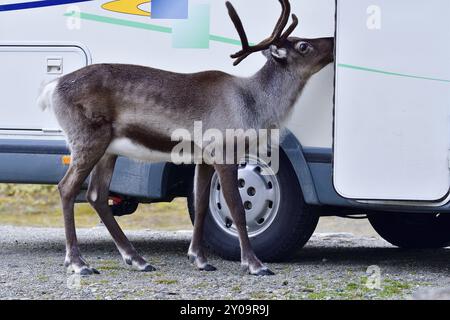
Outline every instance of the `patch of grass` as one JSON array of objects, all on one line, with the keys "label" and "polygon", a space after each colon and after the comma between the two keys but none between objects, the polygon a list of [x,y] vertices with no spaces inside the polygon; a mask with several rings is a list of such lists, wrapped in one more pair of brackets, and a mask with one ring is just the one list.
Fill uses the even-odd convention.
[{"label": "patch of grass", "polygon": [[236,292],[241,292],[242,290],[240,286],[238,285],[234,286],[231,288],[231,291]]},{"label": "patch of grass", "polygon": [[412,287],[409,283],[398,281],[397,280],[385,279],[383,282],[382,289],[378,295],[381,298],[386,299],[394,297],[400,296],[406,291],[411,289]]},{"label": "patch of grass", "polygon": [[308,290],[306,291],[310,290],[314,290],[315,289],[315,285],[311,283],[307,283],[303,285],[304,289]]},{"label": "patch of grass", "polygon": [[307,299],[312,300],[323,300],[327,298],[328,297],[328,293],[325,291],[317,291],[319,292],[314,292],[310,293],[307,295]]},{"label": "patch of grass", "polygon": [[164,272],[158,271],[155,271],[151,272],[145,272],[144,275],[150,277],[162,277],[166,274]]},{"label": "patch of grass", "polygon": [[261,291],[257,291],[250,293],[250,299],[261,300],[269,299],[271,298],[269,294],[265,292]]},{"label": "patch of grass", "polygon": [[345,289],[337,293],[338,298],[345,299],[353,300],[358,299],[366,299],[368,294],[372,294],[373,298],[383,299],[400,298],[409,290],[412,288],[412,285],[408,283],[395,280],[388,279],[384,279],[381,284],[381,289],[371,289],[367,287],[367,276],[361,277],[359,282],[351,282],[346,285]]},{"label": "patch of grass", "polygon": [[[0,184],[0,224],[20,226],[49,227],[63,227],[63,222],[62,213],[60,205],[59,193],[56,186],[42,185],[34,185]],[[179,198],[170,203],[144,204],[140,204],[138,210],[132,215],[116,218],[123,229],[133,230],[140,229],[169,230],[192,229],[185,199]],[[96,226],[100,220],[98,216],[88,203],[84,203],[76,204],[75,212],[75,216],[77,227],[86,227],[88,228]]]},{"label": "patch of grass", "polygon": [[124,269],[118,266],[107,266],[103,265],[105,266],[100,266],[98,267],[99,271],[109,271],[113,270],[115,271],[122,270]]},{"label": "patch of grass", "polygon": [[117,264],[118,263],[114,260],[100,260],[101,267],[102,266],[116,266]]},{"label": "patch of grass", "polygon": [[194,285],[193,287],[197,289],[207,288],[210,285],[206,282],[201,282],[199,283]]},{"label": "patch of grass", "polygon": [[39,275],[38,274],[37,279],[42,282],[46,282],[49,281],[49,276],[45,275]]},{"label": "patch of grass", "polygon": [[358,290],[359,286],[359,284],[353,283],[348,283],[346,286],[346,290],[349,291],[354,291]]},{"label": "patch of grass", "polygon": [[98,267],[99,271],[112,271],[110,270],[116,271],[125,269],[116,261],[112,260],[101,260]]},{"label": "patch of grass", "polygon": [[[346,284],[341,288],[335,288],[327,282],[325,281],[320,284],[312,285],[310,282],[303,285],[305,290],[288,294],[285,298],[292,299],[300,299],[321,300],[331,298],[331,299],[350,300],[375,299],[384,299],[403,298],[412,289],[415,284],[389,279],[385,279],[382,281],[380,289],[371,289],[367,286],[368,276],[362,276],[359,278],[350,278]],[[307,292],[310,290],[314,290],[311,292]]]},{"label": "patch of grass", "polygon": [[165,285],[177,284],[178,282],[178,280],[170,279],[158,279],[153,281],[155,281],[155,283],[160,284],[167,284]]},{"label": "patch of grass", "polygon": [[345,289],[341,291],[336,291],[336,297],[337,299],[348,300],[361,300],[366,298],[366,296],[370,291],[370,289],[365,286],[365,283],[359,284],[355,283],[351,283],[346,285]]}]

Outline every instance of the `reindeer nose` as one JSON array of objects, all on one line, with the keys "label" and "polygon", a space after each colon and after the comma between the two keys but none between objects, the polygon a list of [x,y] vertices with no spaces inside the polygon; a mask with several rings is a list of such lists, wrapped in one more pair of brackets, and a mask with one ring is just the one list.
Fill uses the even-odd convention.
[{"label": "reindeer nose", "polygon": [[330,49],[334,49],[335,41],[334,37],[328,37],[330,38],[325,38],[328,43],[328,45],[332,48]]},{"label": "reindeer nose", "polygon": [[334,53],[335,39],[332,37],[328,37],[330,38],[325,38],[327,45],[326,45],[329,51],[329,57],[330,63],[334,61]]}]

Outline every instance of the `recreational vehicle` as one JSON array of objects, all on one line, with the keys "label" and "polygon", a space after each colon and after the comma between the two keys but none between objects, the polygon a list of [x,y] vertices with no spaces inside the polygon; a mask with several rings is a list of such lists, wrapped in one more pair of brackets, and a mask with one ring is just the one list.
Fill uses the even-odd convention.
[{"label": "recreational vehicle", "polygon": [[[239,170],[240,194],[246,205],[248,232],[257,255],[266,262],[284,259],[309,240],[321,216],[367,218],[382,237],[396,246],[407,248],[441,248],[450,244],[450,65],[450,45],[445,35],[450,29],[450,2],[446,0],[292,0],[292,11],[299,17],[300,25],[293,35],[308,38],[336,36],[335,61],[311,79],[298,102],[283,134],[280,156],[280,170],[274,175],[262,175],[257,165],[240,165]],[[70,164],[70,154],[63,135],[52,113],[39,110],[36,101],[42,84],[88,65],[98,63],[122,63],[149,66],[170,71],[188,73],[206,70],[219,70],[244,77],[252,75],[266,61],[262,55],[253,55],[236,67],[229,56],[240,49],[239,37],[226,12],[225,1],[211,0],[57,1],[8,0],[0,2],[0,183],[58,184]],[[121,156],[118,161],[110,188],[114,215],[132,214],[140,203],[168,202],[178,197],[186,197],[192,220],[194,216],[192,192],[193,166],[167,163],[140,163]],[[210,248],[225,258],[238,259],[240,254],[238,236],[215,175],[212,179],[209,206],[204,238]],[[232,0],[247,23],[245,27],[250,41],[257,42],[266,37],[279,15],[279,2],[272,0]],[[177,10],[168,8],[171,2]]]}]

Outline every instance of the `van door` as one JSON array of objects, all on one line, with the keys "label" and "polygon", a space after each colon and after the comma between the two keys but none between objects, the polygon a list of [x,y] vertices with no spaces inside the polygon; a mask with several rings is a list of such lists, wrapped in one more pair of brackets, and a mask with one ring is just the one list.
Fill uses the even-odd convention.
[{"label": "van door", "polygon": [[337,12],[336,85],[335,89],[334,132],[334,161],[333,178],[336,191],[344,197],[353,199],[376,200],[439,201],[446,197],[450,189],[449,168],[450,129],[449,121],[450,99],[450,41],[445,40],[450,27],[450,0],[337,0]]},{"label": "van door", "polygon": [[39,90],[43,83],[86,66],[90,58],[86,50],[78,46],[72,45],[9,45],[0,43],[0,126],[0,130],[48,131],[58,131],[59,127],[52,112],[42,112],[37,106],[36,101],[39,94]]}]

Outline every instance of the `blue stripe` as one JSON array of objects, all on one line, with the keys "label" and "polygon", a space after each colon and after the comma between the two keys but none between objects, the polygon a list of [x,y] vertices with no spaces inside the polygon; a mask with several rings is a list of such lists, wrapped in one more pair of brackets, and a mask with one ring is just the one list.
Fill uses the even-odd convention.
[{"label": "blue stripe", "polygon": [[10,4],[0,5],[0,11],[11,11],[28,9],[35,8],[53,6],[75,3],[91,1],[93,0],[45,0],[43,1],[26,2],[20,3],[16,3]]}]

